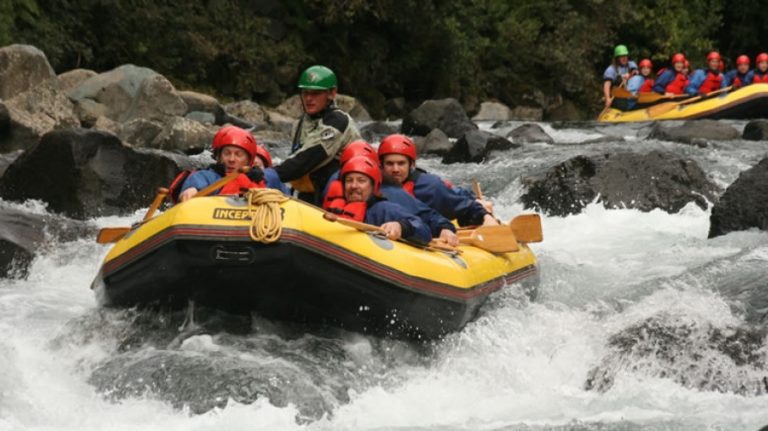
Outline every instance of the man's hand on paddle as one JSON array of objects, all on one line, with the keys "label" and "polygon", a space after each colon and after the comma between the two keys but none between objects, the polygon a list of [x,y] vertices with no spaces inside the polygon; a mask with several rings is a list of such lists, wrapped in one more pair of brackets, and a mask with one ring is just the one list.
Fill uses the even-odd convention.
[{"label": "man's hand on paddle", "polygon": [[459,245],[459,239],[457,235],[452,231],[448,229],[443,229],[440,233],[439,239],[445,243],[450,246],[455,247]]},{"label": "man's hand on paddle", "polygon": [[387,222],[380,226],[390,240],[399,240],[402,235],[402,225],[398,222]]}]

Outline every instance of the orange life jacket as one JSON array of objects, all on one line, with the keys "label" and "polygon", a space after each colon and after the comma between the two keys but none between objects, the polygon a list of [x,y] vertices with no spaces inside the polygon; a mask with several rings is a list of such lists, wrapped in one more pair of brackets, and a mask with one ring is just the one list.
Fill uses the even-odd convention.
[{"label": "orange life jacket", "polygon": [[716,74],[709,70],[708,69],[706,78],[699,88],[699,94],[705,95],[720,89],[722,85],[723,75],[720,73]]},{"label": "orange life jacket", "polygon": [[684,94],[689,81],[688,77],[682,73],[678,72],[672,82],[669,83],[665,89],[665,92],[680,95]]},{"label": "orange life jacket", "polygon": [[246,191],[251,188],[266,188],[266,183],[263,179],[257,183],[253,181],[244,174],[240,174],[233,180],[228,183],[219,190],[219,195],[236,195],[242,192]]},{"label": "orange life jacket", "polygon": [[760,75],[758,70],[755,70],[752,83],[754,84],[759,83],[768,83],[768,72],[762,75]]},{"label": "orange life jacket", "polygon": [[638,93],[647,93],[652,92],[652,88],[654,84],[655,80],[646,78],[643,84],[638,91]]},{"label": "orange life jacket", "polygon": [[360,222],[364,222],[367,206],[366,202],[354,202],[348,203],[344,196],[343,183],[339,180],[335,180],[329,184],[327,193],[323,201],[323,209],[333,213],[343,218],[354,220]]}]

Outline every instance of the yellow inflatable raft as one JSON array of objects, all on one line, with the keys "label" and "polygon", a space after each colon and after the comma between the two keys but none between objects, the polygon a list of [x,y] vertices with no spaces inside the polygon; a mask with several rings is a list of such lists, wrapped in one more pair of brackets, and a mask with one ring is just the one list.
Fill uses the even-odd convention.
[{"label": "yellow inflatable raft", "polygon": [[328,324],[356,331],[400,337],[431,339],[461,329],[476,313],[490,293],[512,284],[533,298],[537,277],[536,258],[527,245],[521,244],[517,252],[496,254],[469,246],[460,246],[461,253],[441,251],[388,240],[324,219],[321,209],[291,199],[280,204],[282,231],[277,242],[266,244],[250,239],[251,213],[243,196],[213,196],[191,199],[135,227],[110,249],[92,286],[101,305],[112,307],[126,307],[159,304],[184,306],[190,298],[199,303],[231,310],[257,313],[267,318],[312,324]]},{"label": "yellow inflatable raft", "polygon": [[733,91],[721,93],[708,97],[677,101],[663,101],[654,105],[628,111],[610,108],[603,111],[597,119],[601,122],[636,122],[662,120],[711,119],[737,119],[768,118],[768,84],[754,84]]}]

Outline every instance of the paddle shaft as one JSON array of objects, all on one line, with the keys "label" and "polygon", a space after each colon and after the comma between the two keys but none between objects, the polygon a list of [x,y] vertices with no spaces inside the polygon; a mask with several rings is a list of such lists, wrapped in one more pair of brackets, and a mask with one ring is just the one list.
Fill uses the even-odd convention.
[{"label": "paddle shaft", "polygon": [[144,217],[143,221],[146,221],[152,218],[157,210],[163,202],[167,196],[170,191],[166,188],[161,187],[157,189],[157,193],[150,207]]},{"label": "paddle shaft", "polygon": [[657,105],[649,107],[647,112],[652,116],[656,116],[661,115],[674,109],[681,106],[696,102],[704,98],[708,98],[715,95],[728,91],[733,87],[729,86],[709,93],[705,95],[701,95],[679,102],[674,102],[672,101]]}]

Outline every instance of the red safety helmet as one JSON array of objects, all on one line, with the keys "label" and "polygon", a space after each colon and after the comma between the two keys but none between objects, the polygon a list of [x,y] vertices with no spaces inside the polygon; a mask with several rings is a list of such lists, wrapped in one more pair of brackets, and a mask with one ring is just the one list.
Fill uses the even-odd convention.
[{"label": "red safety helmet", "polygon": [[265,167],[272,167],[273,164],[271,156],[269,152],[265,147],[261,145],[257,145],[256,148],[256,155],[260,157],[261,158],[263,162]]},{"label": "red safety helmet", "polygon": [[258,152],[258,145],[251,133],[241,128],[234,126],[225,126],[218,131],[214,137],[212,147],[214,158],[217,158],[219,153],[224,146],[235,146],[241,148],[249,154],[251,162]]},{"label": "red safety helmet", "polygon": [[763,61],[768,61],[768,53],[760,53],[756,58],[756,63],[765,62]]},{"label": "red safety helmet", "polygon": [[652,63],[650,59],[644,59],[639,62],[639,67],[641,68],[646,67],[651,68],[653,67]]},{"label": "red safety helmet", "polygon": [[339,163],[343,166],[348,161],[355,157],[362,156],[366,157],[374,163],[374,164],[379,165],[380,161],[375,149],[369,144],[362,140],[358,140],[352,142],[345,147],[340,156]]},{"label": "red safety helmet", "polygon": [[736,65],[739,65],[744,64],[749,65],[750,63],[750,59],[749,57],[745,55],[742,55],[738,57],[736,61]]},{"label": "red safety helmet", "polygon": [[673,64],[679,62],[684,62],[686,61],[685,56],[681,53],[677,53],[672,56],[672,57],[671,63]]},{"label": "red safety helmet", "polygon": [[373,163],[367,156],[357,156],[349,160],[343,165],[339,176],[343,183],[346,175],[353,172],[360,173],[369,177],[374,182],[374,194],[378,195],[379,193],[382,181],[382,175],[378,164]]},{"label": "red safety helmet", "polygon": [[720,61],[721,59],[720,55],[718,52],[712,51],[707,55],[706,59],[708,63],[713,60],[717,60]]},{"label": "red safety helmet", "polygon": [[379,158],[383,158],[383,156],[390,154],[399,154],[408,157],[415,162],[417,158],[416,146],[410,138],[401,134],[393,134],[386,137],[382,140],[378,149],[378,154]]}]

